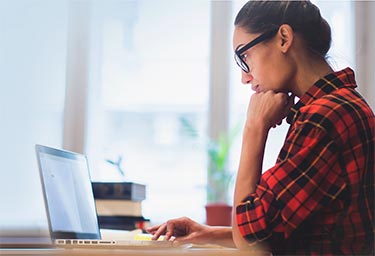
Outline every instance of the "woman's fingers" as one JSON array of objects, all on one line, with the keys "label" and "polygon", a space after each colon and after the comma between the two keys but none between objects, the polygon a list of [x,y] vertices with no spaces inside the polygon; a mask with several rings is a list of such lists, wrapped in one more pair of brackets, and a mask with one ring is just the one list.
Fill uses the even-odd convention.
[{"label": "woman's fingers", "polygon": [[201,226],[196,223],[185,217],[169,220],[161,225],[148,228],[147,231],[153,235],[152,240],[156,240],[162,235],[164,235],[164,240],[173,240],[178,237],[178,238],[182,238],[183,241],[185,238],[189,238],[189,235],[201,229]]},{"label": "woman's fingers", "polygon": [[152,239],[155,240],[157,240],[161,235],[165,235],[164,240],[170,240],[175,234],[175,225],[174,221],[168,221],[165,223],[161,224],[161,225],[150,228],[147,231],[154,235],[153,236]]},{"label": "woman's fingers", "polygon": [[165,241],[166,240],[170,240],[170,239],[174,234],[174,230],[175,226],[173,221],[168,221],[166,225]]},{"label": "woman's fingers", "polygon": [[153,234],[152,240],[157,240],[161,235],[165,234],[166,230],[166,226],[168,226],[164,223],[165,224],[162,224],[158,226],[154,227],[154,228],[158,227],[157,230],[153,229],[152,228],[151,234]]},{"label": "woman's fingers", "polygon": [[158,226],[154,226],[146,228],[146,230],[148,233],[153,234],[158,230],[161,225],[156,225]]}]

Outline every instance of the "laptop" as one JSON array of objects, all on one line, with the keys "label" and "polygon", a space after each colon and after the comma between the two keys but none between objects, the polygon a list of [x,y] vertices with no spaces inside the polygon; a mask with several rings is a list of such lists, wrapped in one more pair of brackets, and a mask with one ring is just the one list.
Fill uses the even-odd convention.
[{"label": "laptop", "polygon": [[50,235],[52,240],[56,246],[68,247],[101,248],[131,249],[140,248],[144,249],[147,248],[153,249],[162,248],[176,248],[172,241],[111,240],[102,240],[101,237],[89,171],[88,162],[86,156],[81,154],[37,144],[35,147],[45,203]]}]

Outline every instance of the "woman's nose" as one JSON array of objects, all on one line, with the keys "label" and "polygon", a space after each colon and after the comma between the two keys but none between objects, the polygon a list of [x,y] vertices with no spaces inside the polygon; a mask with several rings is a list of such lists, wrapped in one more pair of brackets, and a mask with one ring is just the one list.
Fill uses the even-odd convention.
[{"label": "woman's nose", "polygon": [[241,80],[243,84],[250,84],[252,82],[253,78],[253,76],[249,73],[251,72],[247,73],[243,71],[242,70],[241,75],[242,75]]}]

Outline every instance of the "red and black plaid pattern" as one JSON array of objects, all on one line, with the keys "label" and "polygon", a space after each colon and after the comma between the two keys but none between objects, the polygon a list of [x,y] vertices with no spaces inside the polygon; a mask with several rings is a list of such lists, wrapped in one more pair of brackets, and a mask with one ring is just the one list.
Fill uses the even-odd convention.
[{"label": "red and black plaid pattern", "polygon": [[355,90],[354,72],[348,68],[341,71],[330,74],[316,82],[300,99],[286,119],[291,125],[275,166],[268,170],[262,175],[255,193],[248,196],[241,204],[236,206],[237,220],[240,232],[249,242],[249,246],[266,241],[274,254],[338,254],[365,255],[374,253],[374,199],[375,182],[374,177],[375,118],[371,109],[360,95]]}]

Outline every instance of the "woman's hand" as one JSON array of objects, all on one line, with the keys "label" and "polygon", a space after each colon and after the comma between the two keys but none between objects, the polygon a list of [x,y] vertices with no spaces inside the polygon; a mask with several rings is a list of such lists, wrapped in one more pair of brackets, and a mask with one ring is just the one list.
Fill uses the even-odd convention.
[{"label": "woman's hand", "polygon": [[246,126],[249,126],[260,122],[266,130],[281,124],[282,121],[289,112],[291,107],[294,105],[294,95],[288,96],[288,94],[286,93],[270,91],[253,94],[250,101],[248,108]]},{"label": "woman's hand", "polygon": [[189,243],[202,244],[207,243],[207,237],[208,231],[210,227],[198,223],[186,217],[181,218],[173,219],[166,222],[160,225],[149,228],[145,230],[153,235],[152,239],[157,240],[161,235],[165,235],[165,240],[172,240],[181,242],[185,243]]},{"label": "woman's hand", "polygon": [[173,219],[166,222],[160,225],[149,228],[145,230],[153,235],[152,239],[157,240],[161,235],[165,235],[165,240],[172,240],[178,242],[184,243],[203,244],[210,244],[208,243],[216,244],[228,247],[234,247],[232,236],[232,231],[231,227],[213,227],[201,224],[198,223],[186,217],[181,218]]}]

